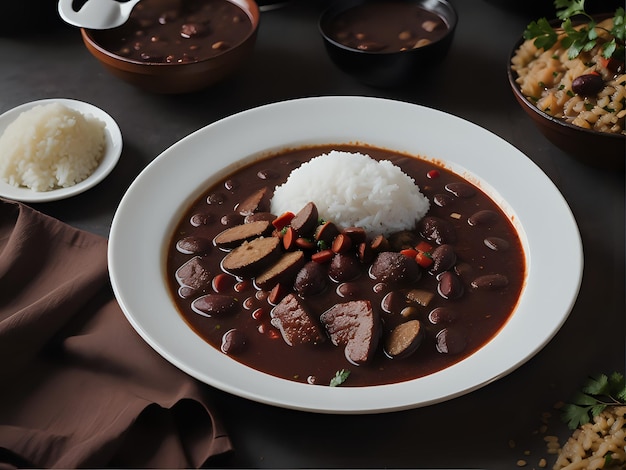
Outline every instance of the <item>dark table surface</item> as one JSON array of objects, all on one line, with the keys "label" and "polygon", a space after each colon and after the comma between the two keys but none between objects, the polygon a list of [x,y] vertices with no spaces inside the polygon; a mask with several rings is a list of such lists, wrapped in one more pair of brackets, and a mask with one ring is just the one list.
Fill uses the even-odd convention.
[{"label": "dark table surface", "polygon": [[[36,209],[84,230],[107,236],[116,207],[129,185],[147,164],[168,147],[195,130],[234,113],[268,103],[299,97],[330,95],[365,95],[408,101],[451,113],[488,129],[521,150],[546,173],[563,194],[579,224],[586,262],[580,295],[565,325],[542,351],[512,373],[476,391],[450,401],[418,409],[378,415],[321,415],[276,408],[211,390],[236,447],[234,454],[214,462],[215,466],[288,468],[305,467],[517,468],[520,458],[528,462],[527,468],[538,468],[542,457],[550,468],[555,458],[547,453],[543,435],[558,434],[562,443],[570,434],[552,405],[569,399],[589,374],[625,370],[625,234],[624,174],[589,167],[569,157],[544,138],[515,102],[505,75],[509,52],[528,22],[542,12],[538,9],[523,11],[504,7],[506,2],[479,0],[453,0],[460,18],[453,46],[443,62],[426,70],[413,84],[399,89],[377,89],[360,84],[336,69],[327,56],[317,30],[317,19],[326,1],[296,1],[282,8],[263,12],[254,56],[235,76],[209,90],[182,96],[153,95],[137,89],[109,75],[83,46],[78,30],[55,19],[53,10],[40,34],[27,34],[28,22],[13,22],[13,28],[4,27],[0,35],[0,113],[30,100],[59,97],[83,100],[105,109],[118,123],[124,136],[124,149],[118,166],[101,184],[82,194],[62,201],[31,205]],[[542,210],[542,200],[536,200],[536,209]]]}]

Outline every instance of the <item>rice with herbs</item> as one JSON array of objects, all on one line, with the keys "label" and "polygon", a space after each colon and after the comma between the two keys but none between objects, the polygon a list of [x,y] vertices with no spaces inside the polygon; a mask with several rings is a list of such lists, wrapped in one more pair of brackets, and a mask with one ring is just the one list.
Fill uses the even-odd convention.
[{"label": "rice with herbs", "polygon": [[626,468],[626,406],[614,406],[607,408],[590,422],[583,425],[576,429],[571,436],[559,451],[553,470],[575,470],[622,469]]},{"label": "rice with herbs", "polygon": [[[626,75],[623,70],[615,72],[605,66],[599,44],[587,52],[583,51],[574,59],[568,58],[568,51],[559,41],[551,48],[547,50],[539,49],[533,44],[534,40],[528,39],[520,46],[512,58],[512,68],[518,75],[516,81],[524,95],[541,110],[548,114],[580,127],[606,133],[625,134],[626,102]],[[584,97],[572,92],[572,81],[580,76],[599,73],[604,82],[604,88],[595,96]],[[611,30],[613,23],[613,19],[607,19],[599,23],[600,27]],[[605,36],[609,33],[599,29],[599,36]]]},{"label": "rice with herbs", "polygon": [[362,227],[369,233],[387,235],[397,231],[414,228],[416,224],[427,212],[430,206],[428,199],[423,195],[413,179],[389,161],[377,161],[366,154],[336,151],[332,151],[316,157],[293,170],[285,183],[277,187],[271,202],[271,209],[274,214],[281,214],[285,212],[297,212],[309,202],[314,202],[321,217],[343,228],[354,226]]},{"label": "rice with herbs", "polygon": [[27,187],[40,192],[51,190],[56,188],[73,186],[91,175],[101,161],[105,147],[105,123],[90,115],[85,115],[60,103],[52,103],[36,106],[22,113],[9,125],[0,137],[0,178],[12,185]]}]

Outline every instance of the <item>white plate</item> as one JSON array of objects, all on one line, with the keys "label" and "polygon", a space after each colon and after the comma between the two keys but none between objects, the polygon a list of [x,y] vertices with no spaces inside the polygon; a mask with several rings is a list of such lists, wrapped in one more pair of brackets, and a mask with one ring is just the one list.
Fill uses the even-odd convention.
[{"label": "white plate", "polygon": [[[546,175],[522,153],[500,138],[473,124],[445,113],[411,104],[374,98],[354,97],[320,97],[281,102],[246,111],[224,119],[199,130],[175,144],[160,155],[138,176],[122,200],[114,218],[110,235],[108,258],[112,283],[117,299],[130,322],[147,343],[173,364],[197,379],[224,391],[252,400],[281,407],[324,413],[364,413],[392,411],[427,405],[456,397],[492,382],[517,368],[544,347],[565,321],[577,296],[582,276],[583,258],[579,231],[568,205]],[[183,210],[220,175],[268,151],[308,144],[347,143],[356,141],[436,159],[480,185],[509,215],[518,229],[527,257],[528,275],[518,307],[508,322],[488,344],[466,359],[440,372],[404,383],[369,387],[333,387],[302,384],[266,375],[236,362],[207,344],[188,327],[175,308],[165,281],[165,247]]]},{"label": "white plate", "polygon": [[9,124],[13,122],[21,113],[30,109],[37,105],[43,105],[55,102],[63,104],[86,115],[90,114],[105,123],[106,141],[106,149],[101,163],[88,178],[70,187],[56,189],[48,191],[34,191],[29,188],[12,186],[0,178],[0,196],[10,199],[23,202],[48,202],[68,198],[88,190],[103,180],[113,169],[119,160],[122,149],[122,137],[120,129],[112,117],[94,105],[76,100],[60,98],[54,98],[30,102],[14,108],[0,115],[0,135],[2,135]]}]

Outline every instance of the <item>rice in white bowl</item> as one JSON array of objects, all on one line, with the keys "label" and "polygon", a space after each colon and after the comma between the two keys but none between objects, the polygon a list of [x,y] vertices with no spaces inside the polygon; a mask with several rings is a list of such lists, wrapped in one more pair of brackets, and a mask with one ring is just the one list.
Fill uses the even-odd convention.
[{"label": "rice in white bowl", "polygon": [[90,176],[100,163],[106,146],[105,133],[105,123],[99,119],[90,115],[85,115],[60,103],[51,103],[36,106],[20,114],[14,121],[9,124],[0,138],[0,178],[13,186],[24,186],[36,191],[46,191],[61,187],[73,186]]},{"label": "rice in white bowl", "polygon": [[293,170],[284,184],[276,187],[271,203],[272,213],[297,212],[309,202],[314,202],[321,218],[331,221],[341,228],[354,227],[363,227],[368,233],[385,235],[402,230],[413,229],[418,221],[428,212],[430,204],[414,180],[389,161],[377,161],[366,154],[337,151],[332,151],[316,157]]}]

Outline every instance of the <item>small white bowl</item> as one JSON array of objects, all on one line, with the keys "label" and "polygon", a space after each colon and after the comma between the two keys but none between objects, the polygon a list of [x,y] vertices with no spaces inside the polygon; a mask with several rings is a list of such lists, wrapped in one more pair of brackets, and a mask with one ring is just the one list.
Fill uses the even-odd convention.
[{"label": "small white bowl", "polygon": [[4,133],[5,129],[22,113],[38,105],[44,105],[56,102],[87,115],[91,114],[105,123],[105,129],[106,149],[100,164],[88,178],[70,187],[59,188],[48,191],[36,191],[26,187],[13,186],[0,178],[0,197],[23,202],[46,202],[64,199],[77,195],[93,187],[109,175],[119,160],[122,149],[122,136],[119,127],[113,118],[101,109],[91,104],[76,100],[60,98],[54,98],[30,102],[16,107],[0,115],[0,136]]}]

